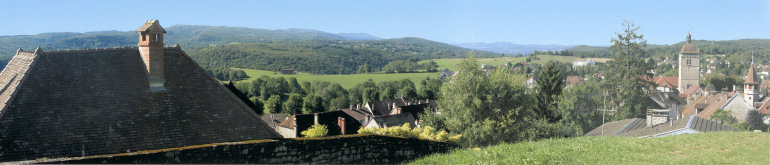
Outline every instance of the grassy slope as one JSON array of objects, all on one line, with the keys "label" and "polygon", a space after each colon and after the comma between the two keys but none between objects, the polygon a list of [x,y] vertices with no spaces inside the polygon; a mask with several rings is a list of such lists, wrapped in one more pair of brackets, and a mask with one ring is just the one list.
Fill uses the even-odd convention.
[{"label": "grassy slope", "polygon": [[457,150],[447,154],[436,154],[412,162],[412,164],[625,164],[629,163],[634,164],[770,164],[770,134],[766,133],[740,132],[717,132],[709,133],[691,134],[658,138],[599,137],[580,137],[576,138],[544,140],[536,142],[524,142],[512,144],[503,144],[475,150],[471,149]]},{"label": "grassy slope", "polygon": [[[325,75],[309,74],[287,75],[275,74],[271,71],[250,69],[235,68],[233,69],[244,70],[250,78],[242,81],[250,81],[264,75],[274,77],[278,76],[285,77],[293,77],[297,78],[299,82],[306,81],[317,81],[315,80],[327,81],[340,84],[345,88],[353,87],[354,85],[371,79],[375,81],[382,81],[399,80],[404,78],[408,78],[417,83],[427,77],[434,78],[438,77],[439,73],[406,73],[390,74],[378,73],[360,74],[338,75]],[[496,66],[504,64],[509,61],[513,63],[519,62],[523,62],[526,58],[501,57],[495,58],[478,58],[480,64],[486,64]],[[451,59],[437,59],[433,60],[440,66],[438,68],[443,70],[445,68],[455,71],[457,70],[457,65],[464,59],[460,58],[455,58]],[[544,55],[539,55],[540,60],[532,61],[535,63],[544,63],[550,60],[556,60],[561,62],[570,63],[578,58],[577,57]]]},{"label": "grassy slope", "polygon": [[[499,57],[495,58],[478,58],[479,64],[486,64],[494,66],[505,64],[507,62],[515,63],[520,62],[525,62],[526,57],[521,57],[517,58],[511,57]],[[541,64],[546,62],[552,60],[558,61],[564,63],[571,63],[576,60],[581,58],[578,57],[570,56],[541,55],[537,56],[541,59],[532,61],[532,63]],[[439,65],[439,69],[447,68],[453,71],[457,69],[457,65],[464,59],[458,58],[452,59],[433,59]],[[599,62],[606,62],[609,58],[589,58]]]},{"label": "grassy slope", "polygon": [[275,74],[271,71],[248,69],[235,68],[233,69],[244,70],[250,78],[246,80],[240,80],[243,81],[250,81],[259,77],[265,75],[272,77],[295,77],[299,82],[308,81],[310,82],[315,81],[328,81],[334,83],[338,83],[344,88],[348,89],[352,87],[356,84],[364,82],[370,79],[374,80],[376,82],[380,81],[399,80],[404,78],[408,78],[415,83],[419,83],[419,82],[427,77],[433,78],[437,78],[439,73],[436,72],[432,73],[410,73],[390,74],[378,73],[360,74],[338,75],[325,75],[307,74],[287,75],[283,75],[279,73]]}]

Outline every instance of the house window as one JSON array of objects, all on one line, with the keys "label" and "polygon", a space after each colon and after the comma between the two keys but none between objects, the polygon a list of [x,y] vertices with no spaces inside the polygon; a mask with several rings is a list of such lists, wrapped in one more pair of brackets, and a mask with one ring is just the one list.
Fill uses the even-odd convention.
[{"label": "house window", "polygon": [[142,36],[142,41],[146,41],[146,35],[144,34],[140,35]]},{"label": "house window", "polygon": [[689,65],[691,65],[691,59],[687,59],[687,60],[686,64]]}]

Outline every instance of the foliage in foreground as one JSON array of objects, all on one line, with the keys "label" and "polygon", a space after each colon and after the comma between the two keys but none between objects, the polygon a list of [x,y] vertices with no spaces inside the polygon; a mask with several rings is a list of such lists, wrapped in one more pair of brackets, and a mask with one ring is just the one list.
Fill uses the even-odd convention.
[{"label": "foliage in foreground", "polygon": [[427,140],[443,141],[446,142],[446,141],[455,142],[460,139],[462,135],[458,135],[450,136],[448,132],[444,131],[444,130],[436,132],[434,128],[429,126],[426,126],[423,128],[416,127],[412,129],[408,123],[404,123],[402,126],[398,126],[381,128],[373,128],[375,127],[365,128],[363,127],[358,130],[358,134],[373,134],[394,136],[408,138],[415,138]]},{"label": "foliage in foreground", "polygon": [[550,139],[534,142],[530,141],[512,144],[503,144],[482,148],[475,148],[458,150],[445,154],[435,154],[412,162],[412,164],[625,164],[629,163],[636,164],[766,164],[770,161],[767,155],[767,149],[770,145],[770,134],[766,133],[740,132],[712,132],[706,133],[690,134],[657,138],[603,137],[584,137],[560,139]]},{"label": "foliage in foreground", "polygon": [[305,137],[320,137],[327,136],[328,132],[327,126],[322,124],[315,124],[306,130],[301,132],[301,136],[302,135]]}]

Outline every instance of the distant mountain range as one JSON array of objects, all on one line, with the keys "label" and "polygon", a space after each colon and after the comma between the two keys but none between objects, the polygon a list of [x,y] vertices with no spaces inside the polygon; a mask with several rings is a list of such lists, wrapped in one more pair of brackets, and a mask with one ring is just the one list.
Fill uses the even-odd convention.
[{"label": "distant mountain range", "polygon": [[[234,27],[212,26],[184,25],[178,25],[174,26],[166,27],[167,33],[165,39],[166,45],[172,45],[178,43],[185,48],[198,48],[239,43],[245,43],[265,41],[284,40],[379,40],[382,39],[365,33],[344,33],[334,34],[317,30],[305,29],[287,29],[273,30],[250,28]],[[136,46],[137,34],[132,31],[96,31],[98,32],[74,33],[67,32],[55,33],[45,33],[34,35],[0,36],[0,58],[5,57],[10,57],[19,48],[30,50],[38,46],[44,47],[44,50],[57,49],[78,49],[131,46]]]},{"label": "distant mountain range", "polygon": [[[340,33],[336,34],[310,29],[288,29],[274,30],[234,27],[183,25],[166,27],[165,43],[168,47],[177,43],[195,59],[204,66],[223,68],[236,67],[259,69],[296,68],[300,71],[306,72],[328,74],[354,73],[359,65],[368,64],[373,68],[379,68],[391,61],[413,59],[459,58],[467,56],[471,50],[452,45],[419,38],[408,37],[404,38],[384,39],[365,33]],[[81,33],[46,33],[35,35],[0,36],[0,66],[4,66],[19,48],[30,51],[39,46],[46,50],[126,47],[137,46],[138,35],[133,31],[100,31]],[[496,56],[495,52],[477,51],[473,54],[479,57]],[[222,60],[221,56],[227,56],[232,58]],[[231,54],[237,51],[241,54]]]},{"label": "distant mountain range", "polygon": [[521,54],[525,55],[530,54],[536,50],[539,51],[559,51],[568,49],[574,46],[566,45],[545,45],[523,44],[515,44],[508,42],[493,42],[489,43],[485,42],[477,42],[473,43],[468,43],[454,44],[461,47],[470,49],[487,51],[497,53],[504,53],[508,55]]}]

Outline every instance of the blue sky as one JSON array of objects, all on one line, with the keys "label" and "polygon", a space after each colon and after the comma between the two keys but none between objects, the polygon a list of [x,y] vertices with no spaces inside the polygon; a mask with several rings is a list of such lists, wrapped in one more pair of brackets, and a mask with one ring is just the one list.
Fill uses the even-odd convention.
[{"label": "blue sky", "polygon": [[405,0],[383,1],[344,0],[338,1],[242,1],[228,0],[206,1],[194,0],[162,1],[158,2],[141,0],[123,1],[70,0],[0,0],[0,35],[27,35],[48,32],[77,32],[115,30],[127,31],[136,29],[147,19],[159,19],[164,26],[179,25],[209,25],[274,29],[297,28],[313,29],[335,33],[348,32],[368,33],[382,38],[419,37],[449,43],[506,41],[521,44],[608,45],[615,32],[620,32],[622,20],[629,20],[641,26],[641,32],[651,44],[670,44],[683,41],[688,30],[692,33],[693,39],[714,40],[726,40],[750,38],[770,38],[770,1],[698,1],[694,0],[680,1],[645,0],[567,1],[472,1]]}]

